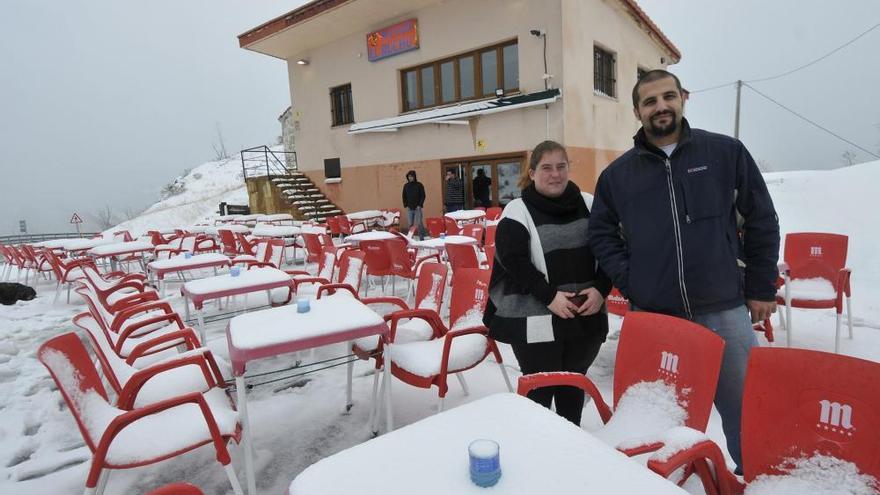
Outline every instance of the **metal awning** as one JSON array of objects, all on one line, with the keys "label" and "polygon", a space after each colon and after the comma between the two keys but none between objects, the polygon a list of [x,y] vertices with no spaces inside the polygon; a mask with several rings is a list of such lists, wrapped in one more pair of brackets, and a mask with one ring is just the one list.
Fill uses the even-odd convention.
[{"label": "metal awning", "polygon": [[477,116],[553,103],[561,97],[560,89],[550,89],[542,91],[462,104],[446,107],[433,109],[382,119],[358,123],[351,126],[348,131],[349,135],[374,132],[393,132],[403,127],[433,123],[458,124],[466,125],[469,117]]}]

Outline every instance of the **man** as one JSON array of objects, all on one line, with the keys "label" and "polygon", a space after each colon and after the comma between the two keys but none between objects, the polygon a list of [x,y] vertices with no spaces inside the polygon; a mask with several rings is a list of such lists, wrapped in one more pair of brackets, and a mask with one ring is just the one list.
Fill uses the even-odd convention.
[{"label": "man", "polygon": [[[768,318],[775,309],[775,285],[779,244],[778,220],[765,183],[752,157],[739,140],[690,127],[683,115],[684,103],[679,78],[663,70],[653,70],[644,75],[633,88],[634,113],[643,125],[634,138],[635,145],[603,171],[598,181],[589,228],[590,245],[602,268],[636,309],[674,315],[703,324],[726,341],[715,404],[720,413],[729,451],[741,474],[740,422],[743,385],[749,349],[757,344],[751,324]],[[742,245],[737,234],[742,230]]]},{"label": "man", "polygon": [[417,176],[415,170],[409,170],[406,175],[406,182],[403,187],[402,192],[402,199],[404,207],[407,212],[408,222],[411,229],[417,226],[420,239],[425,239],[426,231],[423,221],[423,209],[425,198],[425,191],[423,185],[417,180]]},{"label": "man", "polygon": [[446,212],[452,212],[462,210],[464,206],[464,185],[463,180],[458,177],[456,171],[450,168],[446,170],[446,196],[445,198]]},{"label": "man", "polygon": [[490,191],[492,179],[486,176],[484,170],[481,168],[477,170],[477,174],[472,183],[475,202],[475,206],[480,206],[487,208],[491,206]]}]

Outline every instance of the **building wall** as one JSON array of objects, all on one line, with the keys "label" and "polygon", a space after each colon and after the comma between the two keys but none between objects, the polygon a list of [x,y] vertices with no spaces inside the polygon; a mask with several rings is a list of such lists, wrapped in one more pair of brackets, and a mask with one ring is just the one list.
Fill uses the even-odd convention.
[{"label": "building wall", "polygon": [[[564,74],[562,80],[562,89],[564,97],[564,143],[571,148],[595,149],[593,164],[596,168],[592,175],[596,177],[618,155],[632,146],[632,137],[640,126],[632,111],[631,91],[636,82],[637,67],[648,70],[667,67],[660,59],[669,57],[636,23],[617,0],[561,0]],[[616,98],[593,93],[593,48],[596,44],[616,55]],[[606,150],[619,150],[615,154]]]},{"label": "building wall", "polygon": [[[282,128],[281,141],[285,152],[295,152],[295,128],[294,115],[290,107],[278,118]],[[294,155],[287,153],[285,157],[287,167],[291,169],[296,169],[296,164],[294,159]]]}]

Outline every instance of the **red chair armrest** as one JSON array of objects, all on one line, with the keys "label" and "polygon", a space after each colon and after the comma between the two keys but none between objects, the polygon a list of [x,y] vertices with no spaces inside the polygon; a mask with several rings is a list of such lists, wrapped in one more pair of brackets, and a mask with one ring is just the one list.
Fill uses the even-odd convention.
[{"label": "red chair armrest", "polygon": [[611,409],[604,400],[595,384],[586,376],[578,373],[566,372],[546,372],[521,376],[518,382],[517,393],[521,395],[525,395],[533,389],[549,386],[556,386],[560,385],[571,386],[579,388],[591,397],[596,405],[597,410],[603,423],[607,423],[610,419],[612,415]]},{"label": "red chair armrest", "polygon": [[708,461],[712,463],[712,470],[696,468],[708,493],[737,494],[742,493],[745,487],[735,476],[727,470],[724,457],[719,447],[713,442],[707,440],[696,443],[688,448],[673,453],[660,459],[656,454],[651,457],[647,464],[648,468],[667,479],[673,472],[690,464],[699,464]]},{"label": "red chair armrest", "polygon": [[136,304],[129,304],[115,312],[113,320],[110,326],[111,330],[118,333],[122,327],[124,322],[134,316],[146,312],[160,310],[167,314],[174,312],[168,301],[155,299],[147,302]]},{"label": "red chair armrest", "polygon": [[336,284],[326,284],[319,286],[317,293],[316,299],[320,299],[325,292],[332,296],[335,292],[335,290],[341,289],[349,291],[356,298],[358,298],[358,295],[354,288],[349,284],[334,283]]},{"label": "red chair armrest", "polygon": [[205,380],[205,388],[198,390],[192,390],[192,392],[204,392],[218,385],[216,378],[213,376],[213,372],[205,359],[202,355],[197,354],[173,359],[173,360],[164,361],[138,371],[128,380],[119,395],[117,402],[117,407],[126,410],[130,410],[133,408],[139,392],[146,383],[152,378],[166,371],[193,365],[199,367]]},{"label": "red chair armrest", "polygon": [[306,283],[316,283],[322,285],[330,284],[331,282],[325,278],[319,277],[308,277],[304,278],[296,278],[292,279],[292,288],[294,292],[298,290],[299,285]]},{"label": "red chair armrest", "polygon": [[410,309],[407,304],[403,299],[397,297],[391,296],[381,296],[379,297],[372,297],[362,298],[361,302],[368,306],[372,304],[392,304],[402,309],[400,310],[408,310]]},{"label": "red chair armrest", "polygon": [[[116,352],[120,353],[126,340],[144,327],[164,321],[171,323],[176,323],[179,329],[186,328],[183,323],[180,317],[177,313],[167,313],[155,317],[143,319],[124,327],[119,334]],[[141,336],[151,333],[156,330],[153,330],[136,335]]]},{"label": "red chair armrest", "polygon": [[388,341],[393,343],[396,335],[396,330],[399,320],[406,318],[418,318],[426,321],[432,327],[433,333],[432,338],[437,338],[446,334],[448,330],[443,323],[439,316],[434,310],[426,309],[411,309],[407,310],[396,311],[390,314],[390,331],[388,335]]},{"label": "red chair armrest", "polygon": [[189,350],[193,350],[200,347],[200,343],[194,331],[191,327],[184,327],[183,329],[167,333],[136,345],[126,359],[126,363],[130,365],[134,363],[141,357],[182,345]]},{"label": "red chair armrest", "polygon": [[159,301],[159,296],[157,292],[150,290],[149,291],[137,292],[121,297],[107,308],[110,313],[116,314],[129,308],[145,303]]}]

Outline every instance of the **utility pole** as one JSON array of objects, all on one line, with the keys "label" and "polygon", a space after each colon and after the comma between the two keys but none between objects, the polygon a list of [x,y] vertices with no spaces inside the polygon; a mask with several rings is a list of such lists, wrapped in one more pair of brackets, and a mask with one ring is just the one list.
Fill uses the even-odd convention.
[{"label": "utility pole", "polygon": [[741,80],[737,80],[736,85],[736,97],[735,120],[734,137],[739,140],[740,116],[741,89],[744,82]]}]

